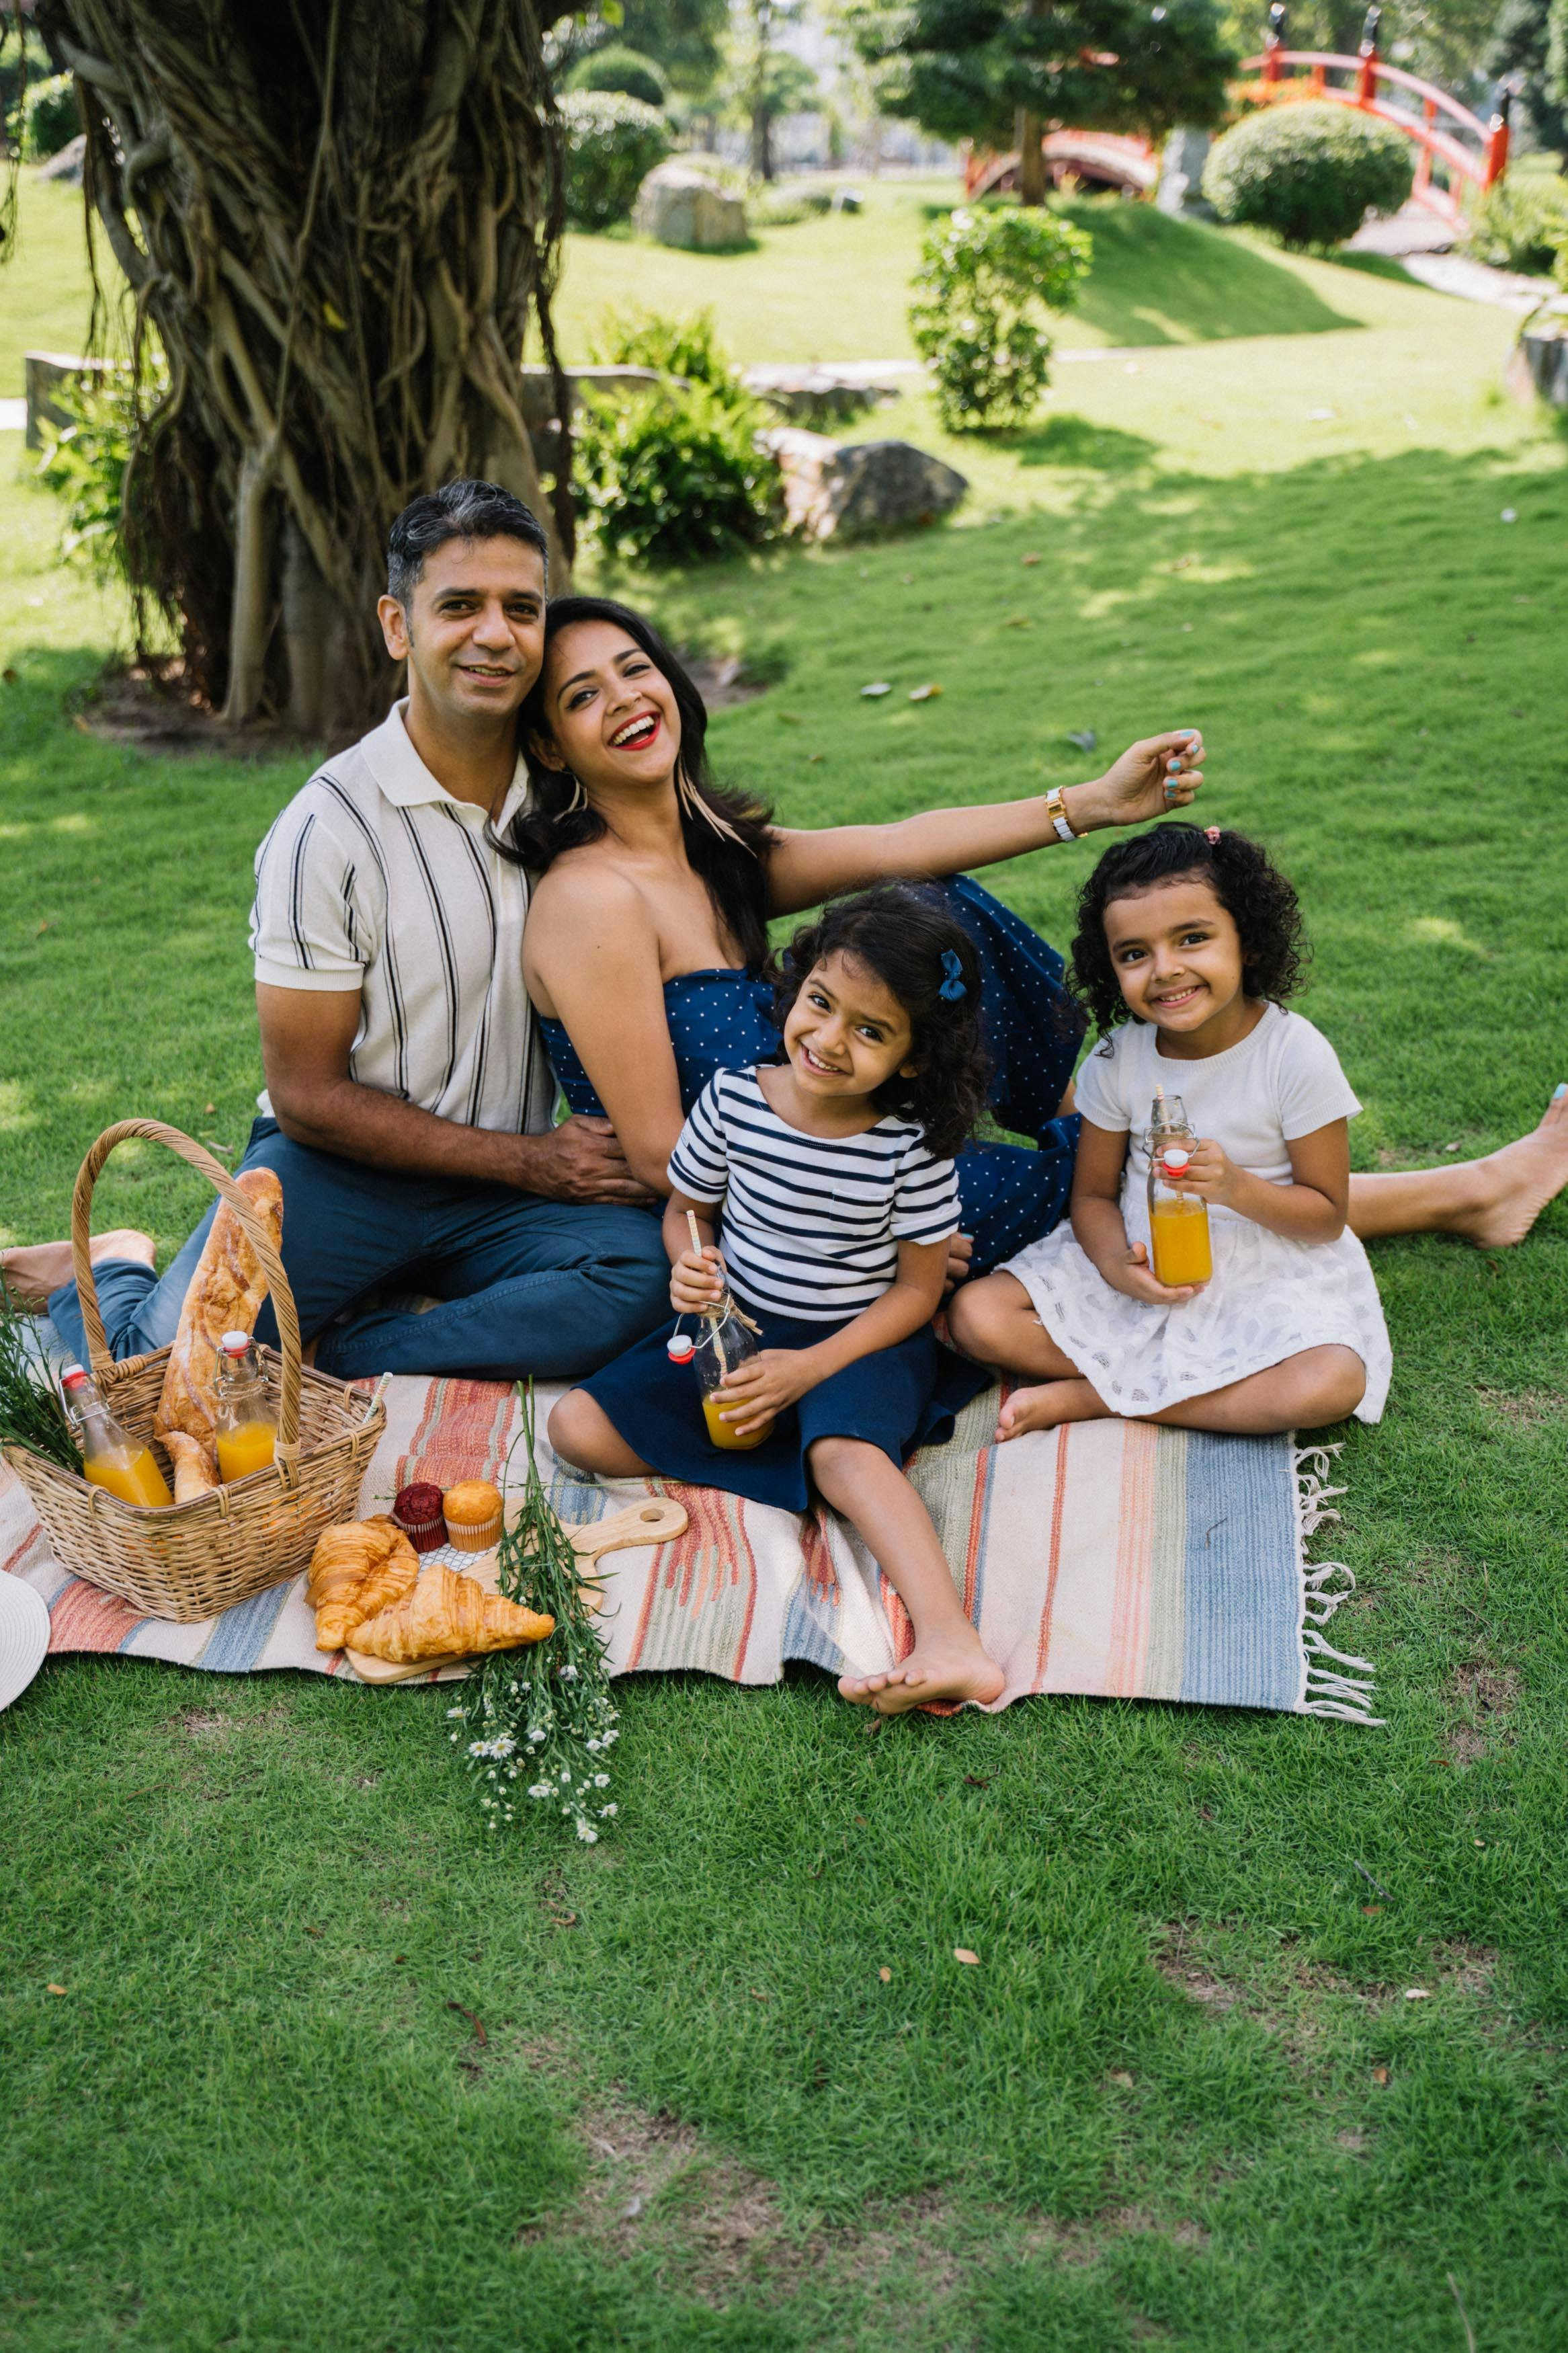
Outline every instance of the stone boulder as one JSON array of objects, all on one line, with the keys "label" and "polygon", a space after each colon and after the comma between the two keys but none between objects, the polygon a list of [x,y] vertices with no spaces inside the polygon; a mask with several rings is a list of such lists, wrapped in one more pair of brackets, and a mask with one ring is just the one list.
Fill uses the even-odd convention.
[{"label": "stone boulder", "polygon": [[1214,206],[1200,194],[1203,172],[1213,140],[1208,130],[1177,126],[1166,135],[1155,202],[1158,208],[1171,216],[1213,221],[1216,216]]},{"label": "stone boulder", "polygon": [[688,158],[677,156],[656,167],[643,181],[637,200],[633,221],[638,232],[662,244],[688,250],[721,250],[744,245],[748,237],[744,200]]},{"label": "stone boulder", "polygon": [[762,434],[759,441],[777,458],[783,475],[787,529],[803,536],[821,540],[869,536],[930,523],[954,509],[967,493],[968,482],[958,471],[905,442],[891,440],[843,445],[826,437],[793,427],[779,427]]},{"label": "stone boulder", "polygon": [[793,424],[816,426],[845,422],[898,396],[896,387],[870,380],[862,373],[852,373],[820,365],[798,366],[763,364],[743,370],[742,380],[748,391],[775,407]]},{"label": "stone boulder", "polygon": [[1557,407],[1568,410],[1568,294],[1551,299],[1523,322],[1510,367],[1510,381],[1518,392],[1535,395]]}]

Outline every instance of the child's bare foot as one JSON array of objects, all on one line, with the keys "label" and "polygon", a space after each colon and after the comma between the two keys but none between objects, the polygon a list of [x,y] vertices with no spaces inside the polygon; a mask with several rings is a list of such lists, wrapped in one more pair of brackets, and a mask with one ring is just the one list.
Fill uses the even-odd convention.
[{"label": "child's bare foot", "polygon": [[1477,1189],[1473,1206],[1458,1219],[1454,1229],[1484,1249],[1517,1245],[1527,1236],[1542,1208],[1568,1185],[1568,1088],[1559,1088],[1535,1130],[1471,1166]]},{"label": "child's bare foot", "polygon": [[[69,1241],[20,1247],[0,1251],[0,1267],[15,1303],[27,1312],[42,1314],[51,1293],[71,1281],[74,1270]],[[128,1260],[151,1267],[155,1262],[155,1246],[152,1237],[136,1229],[116,1229],[92,1238],[89,1253],[93,1267],[110,1260]]]},{"label": "child's bare foot", "polygon": [[1005,1680],[1003,1671],[986,1652],[971,1629],[967,1638],[933,1636],[921,1641],[908,1657],[892,1669],[868,1676],[840,1678],[838,1688],[845,1698],[889,1715],[909,1712],[937,1700],[991,1702],[999,1697]]},{"label": "child's bare foot", "polygon": [[1066,1421],[1107,1418],[1107,1409],[1088,1380],[1062,1378],[1015,1390],[1002,1405],[994,1441],[1000,1443],[1034,1430],[1047,1430]]}]

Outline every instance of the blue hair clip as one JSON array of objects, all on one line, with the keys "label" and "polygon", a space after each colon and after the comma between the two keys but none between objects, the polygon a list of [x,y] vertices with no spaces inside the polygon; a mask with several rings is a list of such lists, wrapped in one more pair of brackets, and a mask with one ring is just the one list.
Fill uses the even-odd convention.
[{"label": "blue hair clip", "polygon": [[957,953],[951,949],[942,953],[942,961],[944,977],[939,991],[940,997],[944,1001],[956,1002],[963,998],[967,993],[966,985],[962,976],[962,962]]}]

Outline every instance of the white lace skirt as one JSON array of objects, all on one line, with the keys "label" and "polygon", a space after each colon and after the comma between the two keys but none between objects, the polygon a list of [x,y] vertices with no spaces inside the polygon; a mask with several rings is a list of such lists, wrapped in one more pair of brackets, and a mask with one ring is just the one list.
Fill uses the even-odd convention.
[{"label": "white lace skirt", "polygon": [[[1024,1286],[1046,1331],[1115,1412],[1136,1418],[1218,1388],[1313,1347],[1336,1344],[1354,1350],[1366,1368],[1366,1389],[1354,1417],[1373,1423],[1382,1416],[1392,1370],[1391,1349],[1376,1286],[1363,1247],[1348,1230],[1332,1243],[1314,1244],[1287,1239],[1237,1216],[1210,1213],[1214,1278],[1194,1300],[1170,1308],[1134,1300],[1110,1287],[1078,1244],[1067,1221],[1003,1267]],[[1146,1208],[1127,1204],[1128,1237],[1148,1243]]]}]

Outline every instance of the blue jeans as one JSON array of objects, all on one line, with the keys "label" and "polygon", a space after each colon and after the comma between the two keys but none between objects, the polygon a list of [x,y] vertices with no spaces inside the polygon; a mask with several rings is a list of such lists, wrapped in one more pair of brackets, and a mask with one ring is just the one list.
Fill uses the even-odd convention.
[{"label": "blue jeans", "polygon": [[[510,1380],[524,1374],[567,1379],[595,1370],[668,1318],[668,1270],[658,1219],[637,1208],[550,1201],[494,1183],[467,1183],[377,1169],[293,1143],[269,1117],[256,1122],[240,1167],[268,1166],[279,1176],[285,1196],[282,1253],[304,1340],[319,1335],[317,1368],[346,1379],[395,1372]],[[94,1271],[110,1354],[118,1359],[163,1346],[173,1340],[185,1292],[216,1212],[216,1203],[161,1277],[132,1261],[107,1261]],[[366,1293],[393,1285],[434,1295],[441,1303],[419,1314],[397,1309],[347,1313]],[[85,1340],[74,1282],[51,1296],[48,1314],[68,1345],[85,1359]],[[277,1345],[270,1303],[258,1324],[258,1337]]]}]

